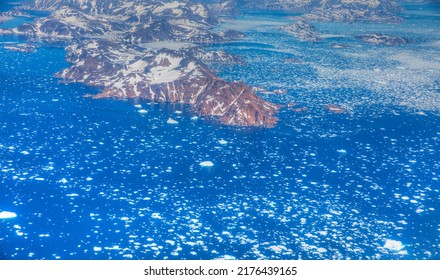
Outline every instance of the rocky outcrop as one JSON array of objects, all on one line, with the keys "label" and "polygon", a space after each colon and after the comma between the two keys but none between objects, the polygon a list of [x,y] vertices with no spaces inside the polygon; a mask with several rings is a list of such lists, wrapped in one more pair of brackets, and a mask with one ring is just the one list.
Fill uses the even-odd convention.
[{"label": "rocky outcrop", "polygon": [[357,36],[356,38],[364,42],[369,44],[376,45],[393,46],[404,45],[408,43],[408,40],[402,37],[385,35],[383,34],[364,34],[366,35]]},{"label": "rocky outcrop", "polygon": [[210,11],[217,15],[230,15],[238,13],[239,9],[238,10],[237,4],[235,0],[218,0],[208,4],[208,6]]},{"label": "rocky outcrop", "polygon": [[334,104],[328,104],[330,105],[326,105],[325,108],[327,111],[337,114],[342,114],[348,112],[344,108],[338,105]]},{"label": "rocky outcrop", "polygon": [[319,32],[317,32],[315,28],[310,24],[302,20],[300,20],[294,23],[283,27],[282,29],[286,32],[297,37],[300,41],[313,42],[317,42],[321,40],[319,36]]}]

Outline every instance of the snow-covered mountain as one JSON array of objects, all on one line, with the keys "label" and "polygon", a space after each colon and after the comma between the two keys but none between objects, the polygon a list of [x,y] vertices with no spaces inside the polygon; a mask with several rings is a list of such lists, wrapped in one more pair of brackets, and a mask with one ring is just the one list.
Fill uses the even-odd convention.
[{"label": "snow-covered mountain", "polygon": [[56,10],[46,18],[41,18],[31,23],[24,24],[14,29],[14,33],[31,37],[37,37],[41,39],[75,39],[82,38],[85,36],[102,36],[117,31],[121,32],[127,28],[128,25],[102,17],[97,17],[89,15],[79,10],[64,7]]},{"label": "snow-covered mountain", "polygon": [[[56,74],[67,82],[81,82],[89,85],[102,87],[103,91],[95,98],[142,98],[159,102],[177,102],[190,104],[197,115],[212,117],[227,125],[272,127],[276,124],[278,106],[259,98],[248,86],[238,82],[226,82],[213,73],[205,63],[240,63],[239,59],[222,51],[208,52],[193,45],[201,43],[210,43],[230,40],[243,35],[237,31],[212,31],[218,21],[204,4],[181,0],[161,1],[117,0],[104,1],[88,0],[36,0],[29,2],[20,9],[47,10],[50,14],[31,23],[26,23],[14,29],[0,30],[0,34],[17,34],[26,36],[30,39],[46,42],[64,42],[67,46],[67,60],[72,63],[71,67]],[[166,49],[166,46],[183,42],[191,47]],[[147,45],[155,42],[163,44],[164,48],[153,49]]]},{"label": "snow-covered mountain", "polygon": [[98,1],[94,0],[64,0],[60,1],[50,0],[36,0],[25,5],[25,9],[52,11],[49,17],[39,19],[33,23],[24,24],[15,30],[16,33],[30,36],[49,37],[53,40],[59,38],[64,39],[69,38],[74,39],[81,38],[85,36],[94,37],[106,35],[119,36],[130,42],[141,43],[166,40],[182,41],[211,42],[219,40],[222,35],[211,31],[212,27],[218,22],[205,5],[186,1],[149,1],[127,0]]},{"label": "snow-covered mountain", "polygon": [[200,115],[217,117],[223,124],[246,126],[274,126],[278,120],[274,115],[279,107],[275,105],[265,101],[253,93],[251,89],[242,83],[236,82],[229,83],[221,79],[191,55],[192,51],[178,51],[165,49],[150,51],[140,48],[134,49],[122,43],[116,43],[105,40],[92,40],[87,42],[75,44],[68,47],[68,60],[73,66],[57,75],[67,81],[83,82],[89,85],[100,86],[105,89],[94,98],[112,97],[119,98],[143,98],[159,102],[176,102],[190,104],[195,112]]}]

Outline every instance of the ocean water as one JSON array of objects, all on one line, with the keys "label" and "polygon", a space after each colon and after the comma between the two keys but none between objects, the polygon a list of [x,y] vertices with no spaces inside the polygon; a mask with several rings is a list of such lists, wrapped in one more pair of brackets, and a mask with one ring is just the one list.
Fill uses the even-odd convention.
[{"label": "ocean water", "polygon": [[[404,14],[406,21],[399,25],[375,24],[316,24],[318,30],[331,36],[319,43],[301,42],[281,32],[277,27],[288,22],[288,14],[248,12],[229,25],[238,25],[248,36],[243,41],[211,46],[212,49],[224,49],[242,57],[246,65],[213,66],[226,80],[239,80],[270,91],[282,89],[286,94],[262,95],[266,99],[283,104],[294,102],[309,109],[299,114],[286,107],[279,112],[280,123],[273,129],[227,127],[204,118],[194,119],[189,107],[178,104],[152,104],[144,100],[92,100],[81,96],[98,93],[99,89],[77,84],[63,84],[52,75],[68,66],[63,48],[40,45],[36,53],[12,52],[2,48],[5,43],[18,42],[24,39],[11,36],[0,38],[0,259],[404,259],[440,259],[440,95],[440,31],[440,14],[438,6],[408,6]],[[410,40],[409,45],[393,47],[371,46],[361,42],[354,36],[371,32],[402,36]],[[348,111],[343,114],[334,114],[324,109],[327,104],[339,104]],[[213,167],[199,166],[203,161],[212,161]],[[179,123],[168,124],[170,116]],[[148,112],[139,114],[139,105]]]}]

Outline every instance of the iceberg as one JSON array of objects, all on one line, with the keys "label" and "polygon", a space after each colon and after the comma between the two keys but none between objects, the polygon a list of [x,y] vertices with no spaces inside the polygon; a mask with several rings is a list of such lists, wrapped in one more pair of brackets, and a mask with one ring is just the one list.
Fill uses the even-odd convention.
[{"label": "iceberg", "polygon": [[175,120],[171,118],[170,117],[167,121],[168,124],[178,124],[178,121]]},{"label": "iceberg", "polygon": [[210,167],[214,166],[214,163],[210,161],[204,161],[200,163],[200,166],[203,167]]},{"label": "iceberg", "polygon": [[385,243],[384,248],[389,250],[393,252],[398,252],[402,250],[405,246],[402,243],[402,242],[389,239],[387,239]]},{"label": "iceberg", "polygon": [[231,255],[226,255],[222,256],[216,259],[221,260],[236,260],[236,257]]},{"label": "iceberg", "polygon": [[0,212],[0,219],[8,219],[15,218],[17,217],[16,213],[7,211],[4,211]]}]

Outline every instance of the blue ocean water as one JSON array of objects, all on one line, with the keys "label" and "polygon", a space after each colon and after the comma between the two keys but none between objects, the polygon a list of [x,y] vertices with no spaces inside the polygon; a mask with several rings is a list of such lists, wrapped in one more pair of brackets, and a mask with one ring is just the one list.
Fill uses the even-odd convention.
[{"label": "blue ocean water", "polygon": [[[202,118],[195,119],[187,106],[176,104],[152,104],[143,100],[91,100],[82,95],[98,93],[99,89],[77,84],[63,84],[52,75],[68,66],[63,48],[40,45],[36,53],[12,52],[2,48],[2,44],[23,40],[15,37],[0,37],[0,211],[16,212],[16,218],[0,218],[0,259],[209,259],[226,258],[249,259],[440,259],[440,164],[440,113],[439,79],[440,15],[438,7],[423,6],[422,10],[408,6],[401,25],[373,24],[316,24],[320,31],[331,36],[319,43],[301,42],[283,33],[276,27],[289,22],[286,14],[248,12],[239,18],[240,28],[249,35],[243,41],[213,46],[241,56],[247,64],[215,68],[222,77],[271,90],[284,89],[286,94],[263,95],[265,99],[284,104],[294,102],[308,108],[307,112],[297,113],[288,108],[281,109],[279,124],[273,129],[226,127]],[[361,28],[363,33],[378,32],[409,37],[411,44],[395,47],[370,46],[354,38]],[[333,103],[343,106],[348,113],[336,114],[326,111],[324,106]],[[207,168],[198,165],[204,161],[212,161],[215,166]],[[140,105],[149,112],[141,115],[134,105]],[[178,121],[174,126],[166,122],[169,116]]]}]

